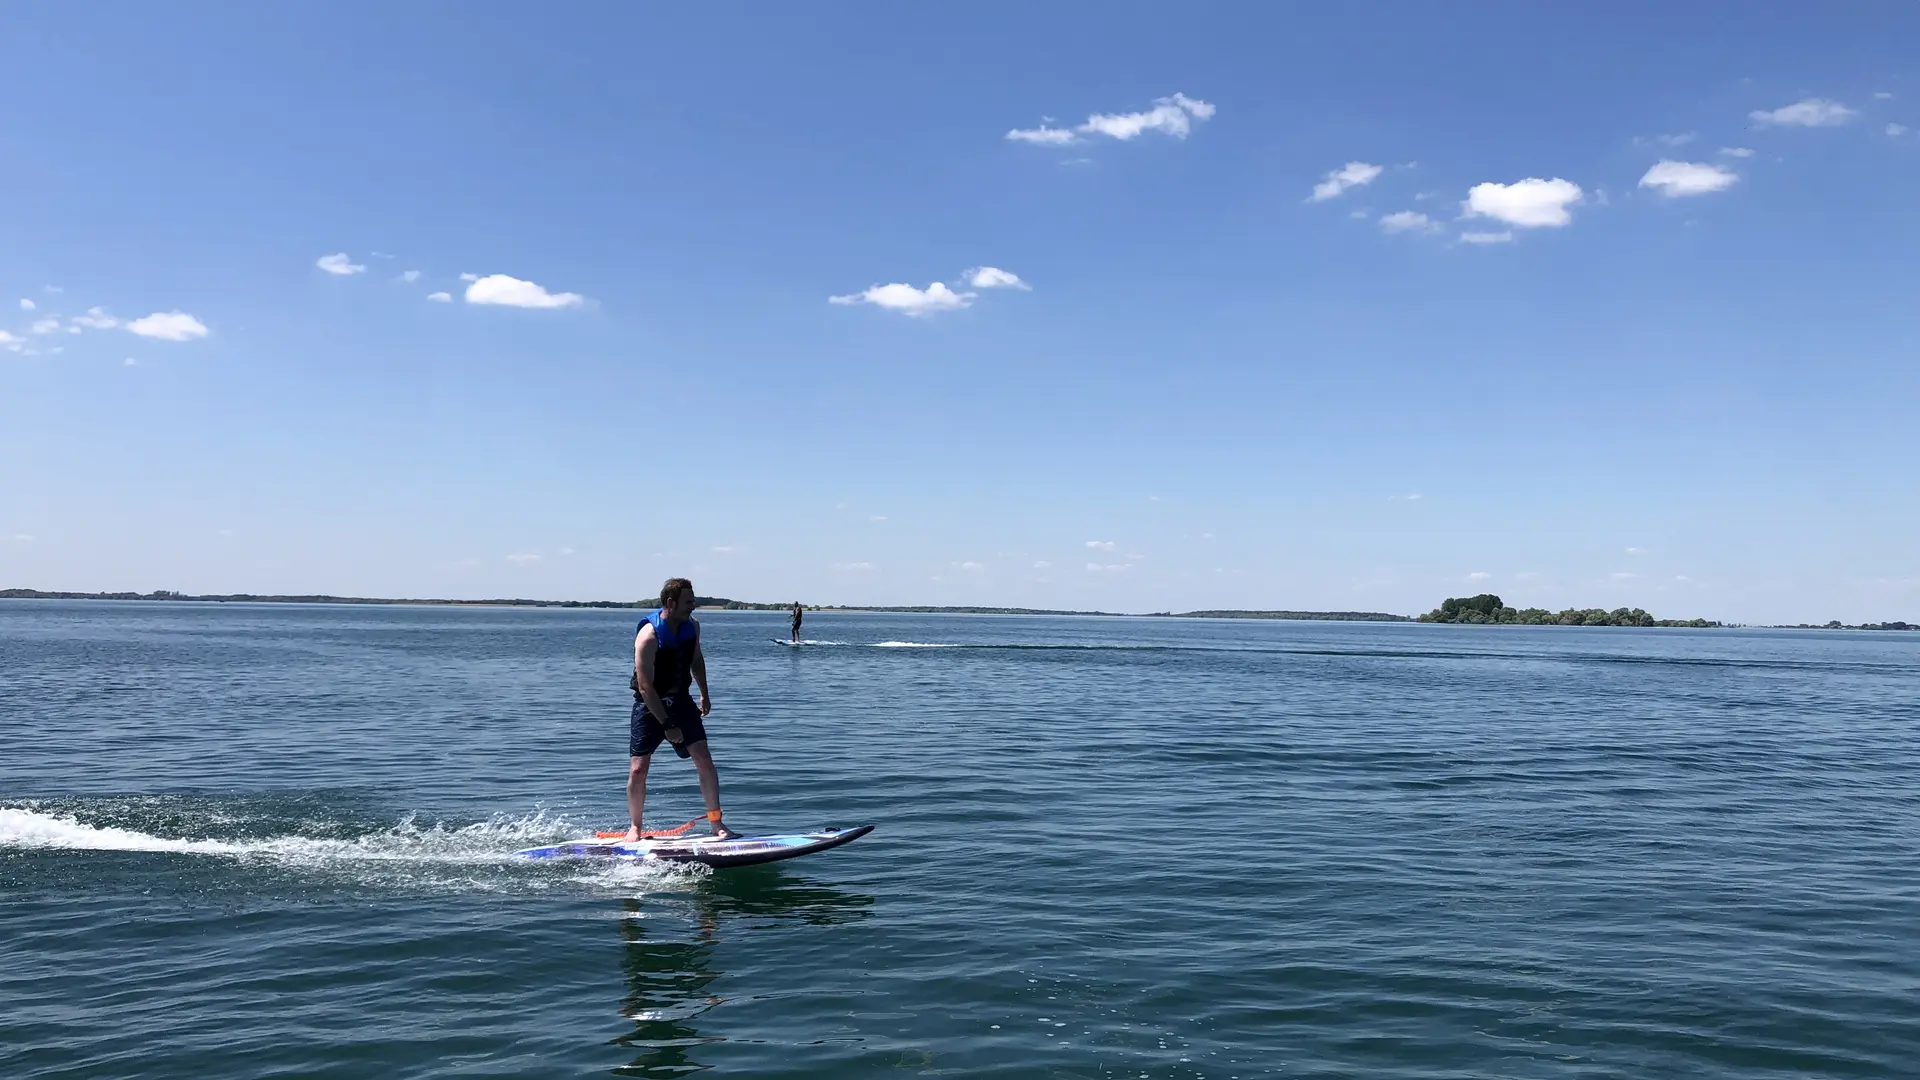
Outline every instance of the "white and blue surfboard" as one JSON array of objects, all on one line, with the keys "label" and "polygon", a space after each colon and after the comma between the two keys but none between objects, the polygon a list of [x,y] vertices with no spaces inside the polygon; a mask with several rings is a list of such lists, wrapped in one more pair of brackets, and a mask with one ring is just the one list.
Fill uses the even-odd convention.
[{"label": "white and blue surfboard", "polygon": [[670,862],[698,862],[717,869],[784,860],[841,846],[872,832],[874,824],[843,829],[829,829],[806,833],[745,836],[722,840],[707,836],[686,836],[628,842],[588,839],[520,850],[514,854],[529,859],[613,859]]}]

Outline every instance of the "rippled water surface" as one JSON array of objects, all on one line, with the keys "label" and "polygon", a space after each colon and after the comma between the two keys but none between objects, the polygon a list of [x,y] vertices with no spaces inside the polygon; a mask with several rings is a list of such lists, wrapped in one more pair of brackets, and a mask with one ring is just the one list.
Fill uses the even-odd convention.
[{"label": "rippled water surface", "polygon": [[[1913,1077],[1920,1068],[1920,635],[813,614],[806,627],[822,643],[788,650],[780,614],[703,615],[717,705],[708,723],[731,825],[750,832],[875,823],[878,831],[846,848],[778,865],[716,872],[514,860],[513,850],[622,824],[630,612],[0,601],[0,1077],[672,1077],[706,1069],[748,1076],[1374,1077]],[[655,765],[649,824],[676,824],[702,809],[690,765],[665,755]]]}]

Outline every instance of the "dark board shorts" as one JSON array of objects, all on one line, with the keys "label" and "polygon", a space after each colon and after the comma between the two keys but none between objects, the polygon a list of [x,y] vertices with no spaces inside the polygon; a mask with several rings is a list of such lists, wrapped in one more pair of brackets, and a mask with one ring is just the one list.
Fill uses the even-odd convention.
[{"label": "dark board shorts", "polygon": [[681,742],[672,745],[679,758],[690,757],[689,747],[707,740],[699,708],[688,693],[661,698],[671,724],[664,726],[651,714],[643,700],[635,699],[630,724],[629,756],[648,757],[665,738],[667,726],[679,728]]}]

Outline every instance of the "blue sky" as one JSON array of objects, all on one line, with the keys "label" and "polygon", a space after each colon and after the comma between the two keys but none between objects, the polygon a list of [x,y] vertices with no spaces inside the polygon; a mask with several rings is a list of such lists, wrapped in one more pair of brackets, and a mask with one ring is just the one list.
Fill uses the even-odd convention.
[{"label": "blue sky", "polygon": [[1620,606],[1749,622],[1920,617],[1919,322],[1920,9],[1894,4],[1812,5],[1144,5],[576,7],[557,13],[499,4],[225,6],[214,19],[130,4],[9,6],[0,124],[0,586],[630,599],[683,572],[707,594],[820,603],[975,603],[1138,611],[1226,606],[1422,611],[1446,596],[1491,590],[1520,605]]}]

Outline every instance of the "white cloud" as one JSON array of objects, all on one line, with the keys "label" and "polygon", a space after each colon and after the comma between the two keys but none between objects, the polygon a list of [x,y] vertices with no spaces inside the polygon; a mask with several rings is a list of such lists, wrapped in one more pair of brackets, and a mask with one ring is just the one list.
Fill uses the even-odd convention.
[{"label": "white cloud", "polygon": [[1697,138],[1697,134],[1692,132],[1668,134],[1657,135],[1648,140],[1635,140],[1644,143],[1651,143],[1666,147],[1679,147],[1694,142]]},{"label": "white cloud", "polygon": [[937,280],[924,290],[902,283],[873,286],[860,293],[829,297],[829,302],[838,305],[872,304],[889,310],[898,311],[911,317],[923,317],[940,312],[969,307],[977,295],[973,293],[956,293]]},{"label": "white cloud", "polygon": [[1720,155],[1736,158],[1750,158],[1754,156],[1755,151],[1749,148],[1741,147],[1726,147],[1719,151]]},{"label": "white cloud", "polygon": [[157,313],[126,323],[126,329],[140,336],[175,342],[183,342],[208,336],[209,329],[191,314],[175,311],[168,313]]},{"label": "white cloud", "polygon": [[1476,581],[1483,581],[1490,578],[1492,574],[1485,572],[1472,572],[1467,575],[1469,580]]},{"label": "white cloud", "polygon": [[1725,190],[1737,182],[1739,177],[1730,170],[1718,165],[1663,160],[1650,167],[1639,181],[1639,187],[1656,189],[1662,195],[1671,198],[1701,195]]},{"label": "white cloud", "polygon": [[545,309],[577,307],[584,303],[584,297],[574,293],[549,293],[539,285],[502,274],[493,274],[473,280],[465,292],[465,301],[470,304],[509,306],[522,308]]},{"label": "white cloud", "polygon": [[1034,562],[1033,568],[1041,570],[1050,569],[1052,565],[1049,561],[1042,560]]},{"label": "white cloud", "polygon": [[1633,572],[1619,571],[1611,574],[1612,579],[1622,581],[1633,579],[1639,576]]},{"label": "white cloud", "polygon": [[138,362],[136,358],[128,357],[123,362],[123,366],[137,366]]},{"label": "white cloud", "polygon": [[24,347],[25,343],[22,339],[4,330],[0,330],[0,346],[8,347],[11,351],[20,352]]},{"label": "white cloud", "polygon": [[878,569],[873,563],[866,561],[834,563],[831,568],[837,572],[869,572]]},{"label": "white cloud", "polygon": [[972,287],[981,289],[996,288],[1012,288],[1024,291],[1030,291],[1030,287],[1015,274],[995,267],[979,267],[971,272],[969,283]]},{"label": "white cloud", "polygon": [[402,281],[410,283],[417,281],[422,276],[422,272],[417,270],[407,270],[402,273],[401,278]]},{"label": "white cloud", "polygon": [[334,253],[317,258],[315,265],[327,273],[340,276],[347,276],[364,272],[366,268],[363,264],[353,264],[346,253]]},{"label": "white cloud", "polygon": [[1638,547],[1630,547],[1625,548],[1625,553],[1632,555],[1637,555],[1644,554],[1645,549]]},{"label": "white cloud", "polygon": [[31,326],[31,333],[38,335],[54,333],[60,329],[60,320],[56,317],[46,317],[33,322]]},{"label": "white cloud", "polygon": [[1352,188],[1369,184],[1383,172],[1383,167],[1353,160],[1341,168],[1326,173],[1321,182],[1315,185],[1308,201],[1317,202],[1336,198]]},{"label": "white cloud", "polygon": [[34,541],[35,537],[30,534],[19,533],[21,534],[14,534],[11,538],[14,542],[21,543],[30,543]]},{"label": "white cloud", "polygon": [[1891,100],[1895,95],[1889,92],[1880,91],[1882,92],[1875,92],[1872,96],[1877,100]]},{"label": "white cloud", "polygon": [[1471,188],[1462,209],[1464,217],[1489,217],[1515,227],[1529,228],[1566,226],[1571,220],[1570,207],[1582,201],[1584,192],[1577,184],[1558,178],[1549,179],[1527,178],[1512,184],[1482,183]]},{"label": "white cloud", "polygon": [[1511,231],[1493,232],[1475,232],[1469,231],[1460,233],[1459,238],[1461,242],[1476,245],[1486,245],[1508,243],[1513,241],[1514,235]]},{"label": "white cloud", "polygon": [[1079,141],[1077,136],[1071,129],[1055,128],[1044,125],[1034,129],[1015,129],[1007,132],[1005,138],[1009,140],[1026,142],[1039,145],[1065,145]]},{"label": "white cloud", "polygon": [[1389,233],[1412,231],[1432,232],[1440,227],[1424,214],[1412,211],[1401,211],[1381,217],[1378,224],[1382,230]]},{"label": "white cloud", "polygon": [[458,276],[460,280],[468,282],[475,282],[479,280],[479,275],[471,273],[463,273]]},{"label": "white cloud", "polygon": [[1367,220],[1370,216],[1370,211],[1363,209],[1357,209],[1349,212],[1349,218],[1355,220]]},{"label": "white cloud", "polygon": [[20,310],[30,312],[36,310],[36,305],[34,301],[23,297],[19,302]]},{"label": "white cloud", "polygon": [[1085,542],[1085,546],[1090,549],[1112,552],[1116,546],[1115,542],[1111,541],[1090,540]]},{"label": "white cloud", "polygon": [[1128,564],[1102,564],[1090,562],[1085,565],[1089,572],[1096,572],[1115,573],[1127,571],[1133,568]]},{"label": "white cloud", "polygon": [[881,522],[888,520],[887,515],[870,515],[869,519],[870,521]]},{"label": "white cloud", "polygon": [[1890,137],[1898,137],[1907,133],[1910,129],[1903,125],[1896,123],[1888,123],[1885,128],[1885,134]]},{"label": "white cloud", "polygon": [[91,329],[112,329],[122,325],[118,319],[110,315],[102,307],[92,307],[86,315],[76,317],[71,321],[79,326]]},{"label": "white cloud", "polygon": [[542,558],[539,554],[533,553],[514,553],[506,556],[506,560],[517,564],[524,565],[541,562]]},{"label": "white cloud", "polygon": [[447,292],[442,291],[429,294],[427,299],[435,302],[450,303],[452,299],[451,295]]},{"label": "white cloud", "polygon": [[986,569],[985,565],[981,563],[973,561],[967,561],[956,564],[959,569],[966,572],[978,572]]},{"label": "white cloud", "polygon": [[1856,111],[1842,104],[1824,99],[1810,98],[1773,110],[1755,110],[1748,116],[1759,127],[1778,126],[1826,127],[1846,124],[1858,115]]},{"label": "white cloud", "polygon": [[734,545],[718,545],[711,548],[712,552],[729,554],[740,550]]},{"label": "white cloud", "polygon": [[1154,108],[1144,112],[1124,114],[1098,114],[1091,116],[1079,130],[1088,134],[1096,133],[1122,140],[1130,140],[1147,131],[1159,131],[1177,139],[1185,139],[1190,132],[1192,119],[1206,120],[1214,116],[1215,108],[1211,103],[1188,98],[1183,94],[1177,93],[1172,96],[1156,99]]},{"label": "white cloud", "polygon": [[1045,120],[1038,128],[1009,130],[1005,139],[1047,146],[1059,146],[1079,142],[1082,136],[1100,135],[1126,141],[1150,131],[1157,131],[1177,139],[1184,139],[1191,133],[1192,121],[1210,119],[1217,109],[1210,103],[1177,93],[1170,96],[1156,99],[1153,108],[1142,112],[1122,114],[1092,114],[1084,123],[1073,129],[1051,127]]}]

